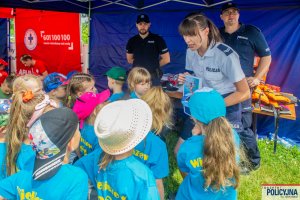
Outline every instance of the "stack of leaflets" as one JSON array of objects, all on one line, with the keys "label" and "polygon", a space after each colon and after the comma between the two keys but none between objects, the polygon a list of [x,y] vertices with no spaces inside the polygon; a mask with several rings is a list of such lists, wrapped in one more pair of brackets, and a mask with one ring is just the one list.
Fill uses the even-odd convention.
[{"label": "stack of leaflets", "polygon": [[185,77],[185,81],[183,87],[183,91],[182,104],[184,109],[184,113],[190,116],[191,116],[191,114],[188,106],[188,102],[190,98],[195,91],[201,89],[203,84],[203,83],[202,79],[194,76],[188,75]]}]

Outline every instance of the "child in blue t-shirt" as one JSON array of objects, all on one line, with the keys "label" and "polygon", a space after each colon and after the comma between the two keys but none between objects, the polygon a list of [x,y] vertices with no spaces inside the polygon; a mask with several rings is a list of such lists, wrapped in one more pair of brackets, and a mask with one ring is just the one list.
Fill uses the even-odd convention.
[{"label": "child in blue t-shirt", "polygon": [[29,131],[29,136],[32,146],[36,153],[33,170],[23,170],[7,178],[0,181],[0,198],[11,199],[24,199],[24,197],[32,199],[65,199],[80,200],[87,199],[88,189],[88,179],[86,174],[80,169],[68,164],[71,151],[73,151],[79,147],[80,133],[78,127],[78,119],[75,113],[70,108],[58,108],[49,111],[43,114],[34,122]]},{"label": "child in blue t-shirt", "polygon": [[203,88],[192,95],[188,103],[191,113],[192,118],[195,123],[194,127],[192,131],[193,136],[184,142],[179,149],[177,157],[178,167],[186,176],[180,186],[176,196],[177,200],[208,200],[212,199],[217,200],[232,200],[237,199],[237,193],[236,189],[239,184],[239,168],[237,160],[239,149],[239,137],[236,132],[232,129],[225,117],[226,113],[225,103],[223,97],[216,91],[210,88]]},{"label": "child in blue t-shirt", "polygon": [[130,98],[140,98],[150,89],[151,85],[151,76],[147,69],[146,69],[142,67],[135,67],[131,69],[128,75],[127,84],[128,82],[128,87],[130,91]]},{"label": "child in blue t-shirt", "polygon": [[109,102],[113,102],[124,98],[125,93],[123,91],[123,86],[126,80],[126,71],[124,68],[115,66],[116,67],[113,67],[109,70],[106,73],[107,78],[108,82],[108,86],[109,88],[112,92],[113,93],[108,100]]},{"label": "child in blue t-shirt", "polygon": [[96,117],[95,126],[96,135],[98,136],[101,149],[98,149],[77,161],[75,165],[81,168],[86,172],[97,191],[98,195],[98,199],[139,199],[148,200],[159,199],[159,195],[153,175],[149,168],[135,158],[132,154],[132,149],[146,137],[152,125],[152,114],[150,108],[144,101],[137,99],[131,99],[127,100],[121,100],[113,102],[103,107]]},{"label": "child in blue t-shirt", "polygon": [[[1,180],[7,177],[6,167],[6,163],[5,159],[6,155],[6,150],[7,146],[5,140],[5,131],[9,118],[9,110],[11,105],[11,101],[8,99],[0,99],[0,118],[1,116],[0,123],[0,174],[0,180]],[[18,171],[21,169],[29,169],[29,170],[33,168],[35,153],[32,149],[31,145],[29,145],[22,143],[24,144],[21,144],[20,152],[18,154],[17,159],[15,164],[16,166],[16,171]]]},{"label": "child in blue t-shirt", "polygon": [[164,199],[164,191],[163,178],[167,177],[169,173],[169,168],[168,155],[167,148],[165,143],[159,136],[159,135],[165,126],[171,126],[172,106],[171,101],[167,94],[163,92],[162,88],[158,86],[154,86],[143,95],[141,99],[147,103],[151,109],[153,117],[153,120],[151,130],[147,135],[145,139],[138,144],[133,150],[133,154],[136,158],[149,167],[155,177],[157,186],[160,194],[161,199]]},{"label": "child in blue t-shirt", "polygon": [[16,78],[13,83],[13,91],[12,102],[10,107],[9,120],[5,130],[5,143],[6,149],[5,154],[1,154],[4,158],[2,159],[5,164],[5,170],[4,167],[1,173],[6,177],[14,174],[20,170],[25,169],[32,169],[34,160],[35,154],[31,149],[30,145],[30,141],[28,137],[28,124],[32,118],[37,118],[51,103],[47,95],[45,95],[43,90],[42,83],[39,77],[32,75],[24,75]]},{"label": "child in blue t-shirt", "polygon": [[73,110],[77,115],[80,121],[80,126],[79,126],[81,134],[80,145],[79,147],[80,155],[77,156],[81,157],[84,156],[98,148],[99,148],[98,138],[95,134],[94,129],[94,124],[95,118],[100,109],[104,106],[104,102],[108,99],[110,95],[110,90],[106,90],[102,92],[97,94],[90,92],[83,93],[75,102],[74,105]]}]

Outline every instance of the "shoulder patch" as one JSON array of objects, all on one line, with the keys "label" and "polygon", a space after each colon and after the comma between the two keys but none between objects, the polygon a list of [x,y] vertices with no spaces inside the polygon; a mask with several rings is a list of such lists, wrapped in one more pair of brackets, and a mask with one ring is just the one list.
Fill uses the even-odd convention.
[{"label": "shoulder patch", "polygon": [[216,47],[223,52],[226,56],[231,55],[229,54],[233,53],[233,50],[229,47],[223,44],[220,44]]}]

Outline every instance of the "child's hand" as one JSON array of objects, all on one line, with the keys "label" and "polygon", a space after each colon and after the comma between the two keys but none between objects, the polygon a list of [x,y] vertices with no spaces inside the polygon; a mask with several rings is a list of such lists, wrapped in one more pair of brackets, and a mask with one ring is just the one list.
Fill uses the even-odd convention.
[{"label": "child's hand", "polygon": [[187,72],[183,73],[180,73],[178,76],[178,82],[180,85],[184,84],[185,80],[185,76],[189,75],[191,75]]}]

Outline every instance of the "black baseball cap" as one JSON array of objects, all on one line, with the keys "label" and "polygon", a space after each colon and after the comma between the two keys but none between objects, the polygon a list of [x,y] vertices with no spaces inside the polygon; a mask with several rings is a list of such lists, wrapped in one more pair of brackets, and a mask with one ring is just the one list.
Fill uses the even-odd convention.
[{"label": "black baseball cap", "polygon": [[36,152],[35,165],[34,163],[33,180],[43,180],[48,179],[55,175],[62,165],[64,157],[66,153],[67,146],[72,137],[73,137],[78,126],[78,117],[71,109],[67,108],[58,108],[47,112],[42,115],[30,128],[28,137],[31,141],[31,144]]},{"label": "black baseball cap", "polygon": [[141,14],[137,16],[136,24],[137,22],[137,24],[141,22],[150,23],[150,19],[149,19],[148,15],[144,14]]},{"label": "black baseball cap", "polygon": [[233,8],[239,10],[239,9],[236,4],[232,3],[233,2],[229,2],[225,4],[224,4],[221,9],[221,13],[223,13],[223,11],[228,10],[226,9]]}]

